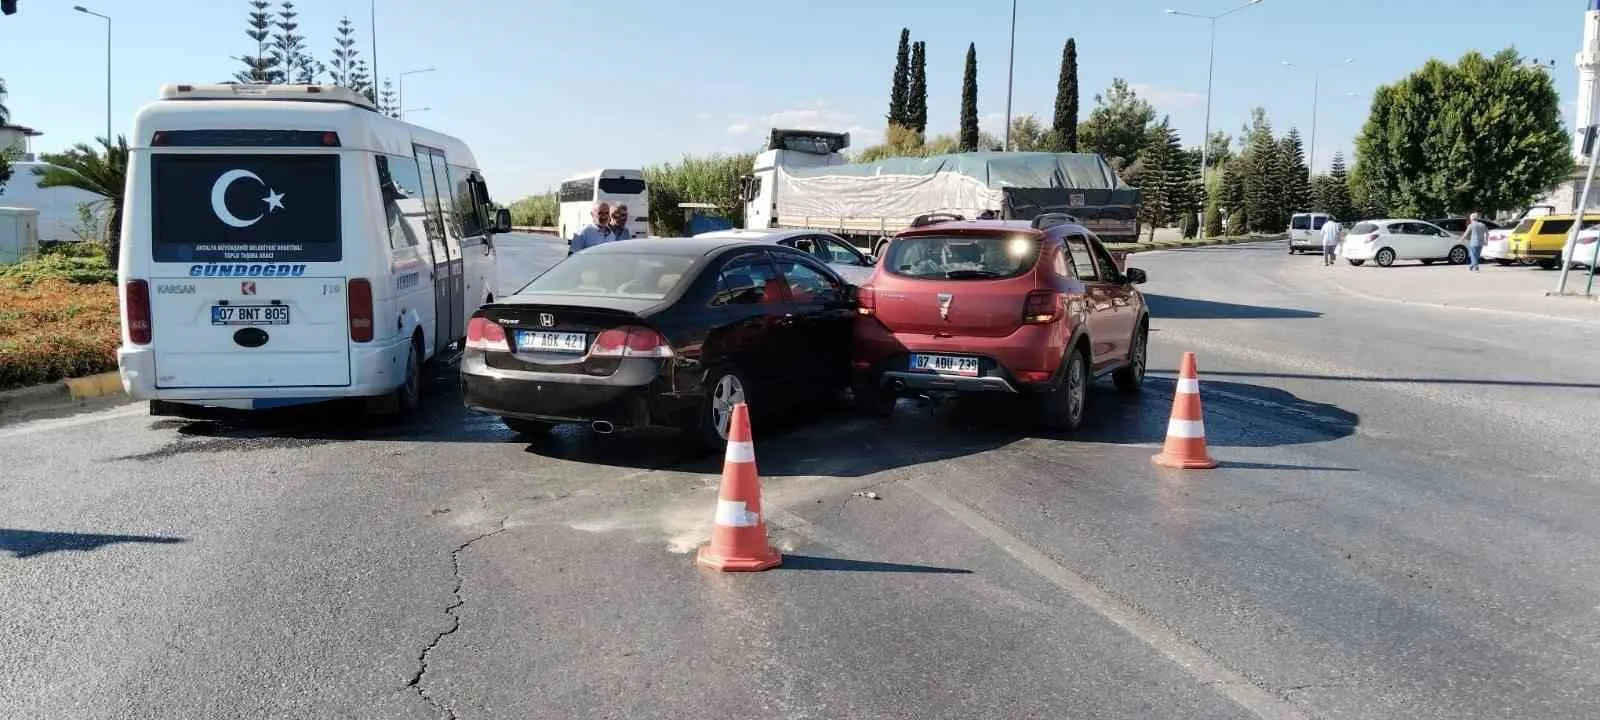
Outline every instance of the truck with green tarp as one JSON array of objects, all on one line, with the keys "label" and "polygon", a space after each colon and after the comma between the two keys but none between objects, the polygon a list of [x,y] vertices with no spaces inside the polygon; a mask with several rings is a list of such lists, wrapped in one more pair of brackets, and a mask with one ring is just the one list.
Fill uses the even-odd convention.
[{"label": "truck with green tarp", "polygon": [[876,255],[888,238],[909,226],[915,217],[930,213],[953,213],[972,219],[990,211],[999,218],[1029,220],[1045,212],[1067,212],[1107,242],[1135,241],[1140,190],[1126,184],[1099,154],[1085,153],[1007,152],[972,152],[923,157],[901,157],[866,163],[849,163],[842,152],[849,146],[849,134],[822,131],[773,129],[767,149],[757,155],[752,172],[740,180],[746,228],[816,229],[831,232]]}]

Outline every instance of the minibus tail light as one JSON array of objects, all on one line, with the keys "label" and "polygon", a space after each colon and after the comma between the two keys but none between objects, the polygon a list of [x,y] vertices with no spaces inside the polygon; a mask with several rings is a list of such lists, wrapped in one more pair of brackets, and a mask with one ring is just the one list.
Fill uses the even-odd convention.
[{"label": "minibus tail light", "polygon": [[359,343],[370,342],[374,337],[374,308],[371,282],[364,278],[355,278],[348,281],[347,303],[350,341]]}]

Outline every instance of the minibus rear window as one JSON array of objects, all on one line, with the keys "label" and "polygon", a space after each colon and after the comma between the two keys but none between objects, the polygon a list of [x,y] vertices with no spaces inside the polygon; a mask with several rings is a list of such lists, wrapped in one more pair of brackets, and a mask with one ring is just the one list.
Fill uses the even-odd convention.
[{"label": "minibus rear window", "polygon": [[331,153],[275,154],[157,154],[151,156],[151,184],[150,205],[153,260],[160,262],[211,262],[234,261],[284,262],[330,262],[342,260],[339,156]]}]

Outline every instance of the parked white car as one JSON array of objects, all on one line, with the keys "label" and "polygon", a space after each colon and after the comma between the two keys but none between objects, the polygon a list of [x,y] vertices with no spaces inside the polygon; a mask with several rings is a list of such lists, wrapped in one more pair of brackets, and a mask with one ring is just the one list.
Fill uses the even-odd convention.
[{"label": "parked white car", "polygon": [[873,261],[847,241],[831,233],[802,229],[730,229],[701,233],[693,237],[703,238],[743,239],[784,245],[810,253],[828,265],[851,284],[858,285],[866,282],[872,275]]},{"label": "parked white car", "polygon": [[1416,260],[1426,264],[1442,261],[1461,265],[1468,261],[1468,250],[1459,237],[1423,220],[1401,218],[1361,221],[1351,228],[1345,238],[1341,254],[1350,264],[1359,266],[1370,260],[1380,266],[1387,267],[1400,260]]},{"label": "parked white car", "polygon": [[1511,265],[1514,261],[1509,256],[1509,239],[1511,227],[1488,230],[1484,246],[1480,254],[1480,259],[1485,262],[1492,261],[1502,265]]},{"label": "parked white car", "polygon": [[1600,247],[1600,228],[1582,229],[1578,234],[1575,246],[1567,246],[1563,248],[1563,262],[1568,263],[1575,268],[1594,268],[1597,247]]}]

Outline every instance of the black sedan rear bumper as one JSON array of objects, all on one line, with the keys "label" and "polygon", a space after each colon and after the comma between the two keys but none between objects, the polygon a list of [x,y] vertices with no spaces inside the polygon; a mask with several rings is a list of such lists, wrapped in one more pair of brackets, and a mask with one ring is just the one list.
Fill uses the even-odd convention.
[{"label": "black sedan rear bumper", "polygon": [[470,354],[461,360],[461,379],[464,402],[469,409],[499,416],[555,422],[589,423],[604,420],[617,428],[682,427],[694,418],[701,398],[674,394],[670,382],[661,374],[661,361],[646,359],[624,360],[612,375],[599,376],[507,370],[487,367],[481,355]]}]

